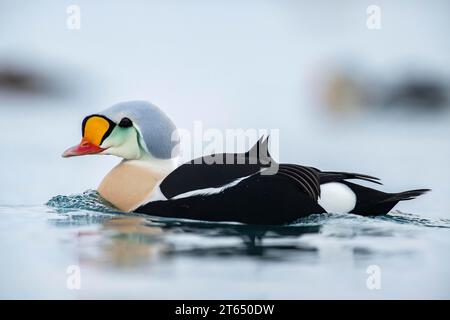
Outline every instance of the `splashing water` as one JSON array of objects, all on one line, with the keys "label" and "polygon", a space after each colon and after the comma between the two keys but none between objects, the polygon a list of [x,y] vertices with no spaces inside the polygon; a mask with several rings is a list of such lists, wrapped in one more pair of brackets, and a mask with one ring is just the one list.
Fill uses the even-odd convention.
[{"label": "splashing water", "polygon": [[88,190],[80,194],[68,195],[58,195],[50,199],[46,204],[47,206],[55,208],[59,212],[66,212],[76,210],[88,210],[92,211],[112,213],[117,211],[114,206],[102,198],[99,193],[95,190]]}]

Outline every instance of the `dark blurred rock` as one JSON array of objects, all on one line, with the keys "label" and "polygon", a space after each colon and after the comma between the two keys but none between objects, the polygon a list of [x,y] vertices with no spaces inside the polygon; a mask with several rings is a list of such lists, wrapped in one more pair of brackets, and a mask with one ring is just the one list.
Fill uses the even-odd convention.
[{"label": "dark blurred rock", "polygon": [[26,97],[41,98],[72,98],[78,96],[82,91],[84,96],[89,93],[89,79],[80,72],[79,67],[62,62],[53,61],[46,57],[37,57],[22,53],[21,55],[11,55],[0,57],[0,97],[5,96],[21,99]]},{"label": "dark blurred rock", "polygon": [[28,94],[37,95],[60,95],[62,92],[62,88],[56,84],[56,81],[47,75],[23,68],[18,68],[10,66],[0,66],[0,90],[8,93],[30,95]]},{"label": "dark blurred rock", "polygon": [[434,110],[442,109],[449,104],[449,91],[447,87],[443,82],[436,79],[421,79],[415,78],[413,79],[408,79],[404,80],[396,87],[392,91],[386,102],[386,106],[406,106],[419,109]]},{"label": "dark blurred rock", "polygon": [[397,71],[391,74],[377,75],[367,72],[365,67],[356,68],[344,64],[331,67],[325,72],[321,82],[316,85],[321,88],[319,99],[331,114],[349,114],[364,110],[376,110],[380,111],[391,110],[401,110],[409,112],[438,112],[450,107],[450,84],[447,76],[428,70],[418,72],[417,68],[404,70],[400,75]]}]

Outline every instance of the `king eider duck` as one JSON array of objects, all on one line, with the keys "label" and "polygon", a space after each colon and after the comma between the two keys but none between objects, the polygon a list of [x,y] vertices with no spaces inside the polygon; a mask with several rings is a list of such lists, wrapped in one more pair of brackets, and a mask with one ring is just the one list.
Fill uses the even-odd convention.
[{"label": "king eider duck", "polygon": [[101,196],[121,211],[141,213],[156,216],[211,221],[236,222],[251,224],[288,224],[311,214],[332,213],[350,213],[368,216],[385,215],[400,201],[412,199],[430,190],[426,189],[413,190],[397,193],[387,193],[354,183],[348,180],[360,180],[376,184],[381,184],[378,178],[369,175],[347,172],[322,171],[313,167],[292,164],[278,163],[272,159],[268,151],[268,139],[260,139],[248,152],[215,154],[198,158],[177,167],[177,162],[179,139],[175,125],[159,108],[145,101],[130,101],[116,104],[101,112],[87,116],[82,123],[82,139],[79,144],[66,150],[62,157],[68,157],[94,154],[119,156],[124,159],[107,174],[97,189]]}]

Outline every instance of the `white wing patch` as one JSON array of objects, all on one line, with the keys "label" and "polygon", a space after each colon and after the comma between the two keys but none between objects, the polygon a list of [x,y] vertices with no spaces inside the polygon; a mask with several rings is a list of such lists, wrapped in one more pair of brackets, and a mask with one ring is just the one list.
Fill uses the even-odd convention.
[{"label": "white wing patch", "polygon": [[330,213],[347,213],[354,209],[356,204],[356,194],[346,185],[341,183],[335,182],[331,182],[320,185],[321,192],[321,196],[318,200],[319,205],[323,208]]}]

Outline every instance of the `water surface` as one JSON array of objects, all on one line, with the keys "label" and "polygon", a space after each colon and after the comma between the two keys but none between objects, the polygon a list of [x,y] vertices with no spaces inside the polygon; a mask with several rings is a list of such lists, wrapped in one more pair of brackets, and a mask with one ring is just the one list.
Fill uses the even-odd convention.
[{"label": "water surface", "polygon": [[[336,214],[314,215],[287,226],[253,226],[230,223],[213,223],[117,213],[100,199],[94,190],[77,195],[53,197],[46,206],[0,206],[0,233],[2,265],[0,298],[179,298],[244,298],[309,298],[450,298],[449,280],[450,276],[450,221],[395,211],[386,216],[375,218]],[[68,269],[71,265],[80,266],[81,286],[78,291],[67,288]],[[381,272],[381,289],[371,290],[367,287],[368,267],[377,265]]]}]

